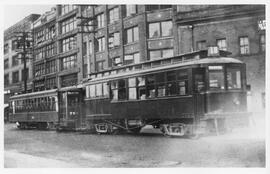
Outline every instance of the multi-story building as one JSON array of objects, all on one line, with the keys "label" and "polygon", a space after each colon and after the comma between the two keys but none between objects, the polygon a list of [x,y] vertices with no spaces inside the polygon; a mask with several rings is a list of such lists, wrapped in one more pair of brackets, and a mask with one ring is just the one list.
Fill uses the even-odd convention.
[{"label": "multi-story building", "polygon": [[33,55],[34,59],[33,63],[34,91],[39,91],[49,89],[57,88],[56,79],[57,81],[57,72],[58,68],[57,66],[58,62],[57,57],[57,49],[56,26],[56,9],[52,7],[51,11],[44,13],[39,19],[35,21],[32,29],[34,37],[34,53]]},{"label": "multi-story building", "polygon": [[[21,60],[21,56],[18,52],[16,39],[17,39],[18,32],[30,32],[32,23],[41,15],[35,14],[31,14],[9,28],[4,31],[4,89],[5,93],[11,93],[9,94],[19,93],[23,91],[24,91],[24,85],[23,81],[24,77],[24,70],[23,72],[24,67],[23,65],[24,63],[22,58]],[[31,61],[32,63],[31,54],[28,54],[27,57],[28,57],[26,67],[27,67],[26,72],[27,70],[27,89],[28,91],[32,91],[32,68]]]},{"label": "multi-story building", "polygon": [[196,50],[204,49],[208,46],[218,45],[220,49],[232,52],[232,57],[235,57],[247,63],[247,78],[248,82],[251,86],[253,96],[258,96],[265,91],[265,17],[265,6],[259,5],[153,5],[57,5],[55,11],[50,13],[53,17],[45,21],[45,17],[40,19],[40,25],[34,26],[35,40],[34,85],[36,90],[43,90],[57,87],[60,89],[67,88],[81,88],[81,84],[89,78],[92,73],[130,64],[134,64],[151,60],[174,56]]},{"label": "multi-story building", "polygon": [[265,15],[265,5],[206,5],[202,6],[196,5],[191,5],[187,6],[177,6],[177,19],[176,21],[178,28],[179,53],[183,53],[193,50],[203,49],[208,46],[217,45],[220,49],[228,51],[232,53],[231,56],[240,60],[246,63],[247,75],[247,83],[251,85],[251,95],[249,99],[253,102],[250,105],[250,110],[254,111],[261,108],[264,104],[265,84],[265,32],[266,28]]}]

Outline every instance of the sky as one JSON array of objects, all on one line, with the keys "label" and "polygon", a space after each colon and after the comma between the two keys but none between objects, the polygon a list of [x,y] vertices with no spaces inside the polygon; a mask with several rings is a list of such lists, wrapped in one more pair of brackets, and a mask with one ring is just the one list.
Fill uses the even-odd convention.
[{"label": "sky", "polygon": [[26,17],[31,14],[35,13],[36,14],[41,14],[41,15],[47,11],[51,11],[49,10],[54,6],[55,6],[54,4],[50,5],[51,4],[47,4],[45,5],[5,5],[3,6],[4,8],[3,22],[4,22],[3,26],[4,30],[8,28]]}]

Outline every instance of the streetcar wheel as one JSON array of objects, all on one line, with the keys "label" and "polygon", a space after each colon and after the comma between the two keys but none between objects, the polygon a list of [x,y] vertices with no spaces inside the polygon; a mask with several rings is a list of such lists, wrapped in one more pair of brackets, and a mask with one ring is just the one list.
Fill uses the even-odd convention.
[{"label": "streetcar wheel", "polygon": [[131,132],[135,134],[139,134],[142,128],[140,127],[138,128],[130,129]]},{"label": "streetcar wheel", "polygon": [[195,140],[200,138],[201,136],[201,134],[189,134],[188,137],[190,139],[194,139]]}]

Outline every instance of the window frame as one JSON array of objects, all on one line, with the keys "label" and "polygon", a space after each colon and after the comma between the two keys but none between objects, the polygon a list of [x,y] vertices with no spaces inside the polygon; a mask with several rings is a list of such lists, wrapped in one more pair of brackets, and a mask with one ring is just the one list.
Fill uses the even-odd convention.
[{"label": "window frame", "polygon": [[[240,36],[239,39],[239,51],[240,55],[249,55],[250,53],[250,46],[249,37],[247,36]],[[241,42],[241,39],[247,39],[247,43],[244,43],[242,46]],[[243,47],[245,51],[243,52],[242,53],[242,49]],[[244,42],[243,40],[242,43]]]},{"label": "window frame", "polygon": [[[125,45],[130,44],[136,42],[140,41],[139,40],[139,30],[138,26],[134,26],[129,28],[124,29],[125,38],[124,43]],[[131,36],[129,36],[129,31],[131,32]]]},{"label": "window frame", "polygon": [[[216,40],[216,45],[218,46],[219,50],[227,51],[227,42],[226,38],[221,38]],[[221,46],[218,44],[221,43]],[[225,47],[223,44],[225,43]],[[224,40],[224,43],[223,42]]]},{"label": "window frame", "polygon": [[[147,26],[148,26],[148,39],[152,39],[166,37],[172,37],[173,35],[173,24],[172,20],[164,20],[166,21],[151,22],[149,22]],[[171,24],[171,28],[167,30],[171,30],[170,34],[168,35],[164,35],[164,32],[166,32],[162,30],[164,30],[162,23],[163,24],[167,22],[170,22]],[[152,25],[158,25],[158,35],[156,36],[152,36],[151,38],[150,34],[151,33],[150,31],[150,26]]]}]

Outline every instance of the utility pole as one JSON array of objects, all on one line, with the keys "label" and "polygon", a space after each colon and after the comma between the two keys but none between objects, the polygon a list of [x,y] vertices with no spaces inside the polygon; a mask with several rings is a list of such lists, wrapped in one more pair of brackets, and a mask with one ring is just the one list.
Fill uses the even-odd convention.
[{"label": "utility pole", "polygon": [[31,52],[31,48],[33,44],[33,39],[31,35],[32,34],[31,32],[27,32],[23,31],[24,32],[15,32],[19,35],[17,35],[17,41],[16,39],[17,45],[17,49],[20,55],[21,53],[22,57],[21,59],[22,59],[24,64],[23,73],[24,89],[24,93],[27,93],[27,70],[26,72],[27,66],[26,68],[27,59],[31,59],[30,58],[26,56]]}]

